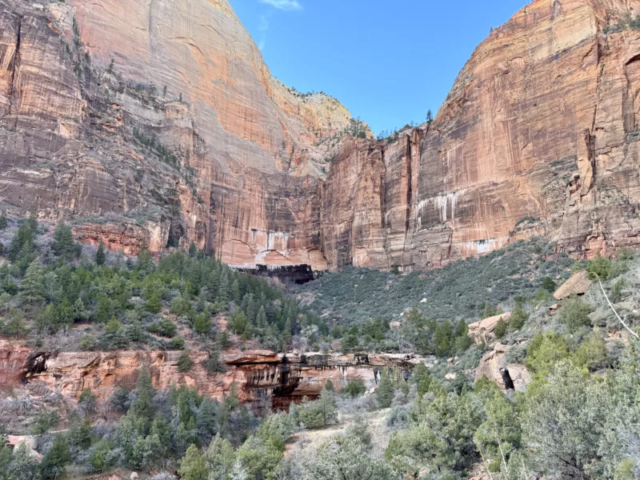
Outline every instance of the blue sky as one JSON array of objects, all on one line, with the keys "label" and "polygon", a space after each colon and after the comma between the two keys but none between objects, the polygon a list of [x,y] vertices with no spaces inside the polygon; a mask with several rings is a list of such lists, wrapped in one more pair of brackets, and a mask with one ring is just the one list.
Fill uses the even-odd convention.
[{"label": "blue sky", "polygon": [[412,121],[423,123],[428,108],[436,112],[446,97],[460,70],[478,45],[489,33],[491,28],[502,24],[529,2],[525,0],[453,0],[230,0],[238,16],[262,50],[266,62],[274,76],[302,92],[323,91],[337,98],[356,116],[369,123],[376,134],[383,130],[394,130]]}]

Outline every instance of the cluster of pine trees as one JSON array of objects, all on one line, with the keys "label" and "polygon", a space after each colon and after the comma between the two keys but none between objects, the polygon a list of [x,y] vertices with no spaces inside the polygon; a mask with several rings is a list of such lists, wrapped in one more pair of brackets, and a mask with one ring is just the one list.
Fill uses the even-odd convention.
[{"label": "cluster of pine trees", "polygon": [[47,241],[34,216],[21,223],[6,251],[7,261],[0,268],[0,308],[6,313],[0,323],[0,333],[21,338],[30,333],[42,339],[61,330],[65,331],[79,323],[91,322],[101,328],[81,339],[79,347],[83,349],[122,349],[133,343],[148,343],[155,347],[180,349],[185,342],[176,335],[177,325],[166,315],[168,311],[192,327],[193,331],[205,340],[218,334],[217,343],[223,348],[228,345],[228,335],[215,329],[211,319],[218,314],[228,314],[231,330],[245,340],[256,339],[269,348],[284,350],[290,346],[292,337],[307,325],[315,325],[318,332],[329,332],[326,324],[304,310],[281,289],[273,287],[266,281],[234,271],[213,257],[207,257],[192,245],[188,253],[178,252],[165,256],[155,263],[149,251],[143,247],[136,261],[111,255],[112,261],[108,262],[104,245],[100,244],[94,256],[82,255],[82,247],[74,241],[71,228],[62,222],[55,229],[51,244]]}]

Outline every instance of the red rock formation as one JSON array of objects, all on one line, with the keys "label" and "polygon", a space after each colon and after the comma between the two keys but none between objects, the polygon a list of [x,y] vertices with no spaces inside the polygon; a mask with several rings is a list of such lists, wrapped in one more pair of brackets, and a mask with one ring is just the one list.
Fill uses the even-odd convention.
[{"label": "red rock formation", "polygon": [[409,371],[422,359],[410,355],[392,354],[370,355],[324,355],[317,353],[283,355],[268,351],[228,351],[220,358],[228,370],[224,373],[209,374],[205,368],[209,355],[205,352],[190,352],[194,365],[189,372],[179,373],[177,364],[181,352],[120,351],[116,352],[67,352],[43,355],[43,368],[33,369],[33,361],[39,352],[32,352],[13,343],[0,341],[0,385],[6,388],[24,381],[41,384],[72,399],[78,399],[84,388],[90,388],[97,397],[103,400],[110,398],[116,389],[122,387],[134,388],[141,368],[149,368],[155,388],[167,389],[173,384],[196,388],[201,393],[218,399],[230,394],[234,385],[241,401],[259,406],[266,401],[272,401],[275,408],[287,408],[291,402],[300,402],[305,395],[311,399],[319,395],[327,381],[331,379],[337,391],[351,380],[362,379],[369,389],[376,385],[376,373],[384,368],[395,367]]},{"label": "red rock formation", "polygon": [[351,264],[376,268],[427,268],[491,250],[532,235],[543,235],[558,242],[559,249],[587,257],[625,245],[638,245],[640,189],[639,147],[640,33],[623,26],[625,17],[640,14],[639,0],[535,0],[482,42],[459,76],[433,124],[402,131],[392,143],[353,139],[346,133],[352,123],[349,113],[336,101],[324,95],[301,95],[273,80],[256,47],[225,0],[156,0],[150,3],[131,0],[77,0],[41,5],[15,0],[0,0],[0,195],[12,210],[21,214],[36,208],[43,218],[73,217],[76,235],[90,243],[105,241],[113,249],[134,253],[144,241],[155,250],[192,241],[217,253],[224,261],[237,266],[310,264],[318,270]]}]

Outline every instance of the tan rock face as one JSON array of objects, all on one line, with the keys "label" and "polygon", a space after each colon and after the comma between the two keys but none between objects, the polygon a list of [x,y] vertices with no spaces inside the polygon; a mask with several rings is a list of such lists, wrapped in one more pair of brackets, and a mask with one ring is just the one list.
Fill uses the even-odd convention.
[{"label": "tan rock face", "polygon": [[468,325],[469,330],[469,334],[473,339],[476,344],[491,344],[495,339],[494,330],[500,320],[508,322],[511,316],[511,312],[506,312],[506,313],[484,319],[480,321],[472,323]]},{"label": "tan rock face", "polygon": [[555,300],[563,300],[573,295],[583,295],[588,291],[592,284],[587,271],[577,272],[562,285],[560,287],[554,294]]},{"label": "tan rock face", "polygon": [[196,242],[234,266],[310,264],[317,270],[352,265],[376,268],[427,268],[487,252],[532,235],[543,235],[558,242],[558,249],[588,258],[623,245],[638,245],[640,189],[639,148],[640,32],[610,27],[640,12],[640,0],[536,0],[491,34],[468,61],[433,124],[402,131],[393,143],[351,139],[346,133],[352,116],[336,101],[324,95],[300,95],[272,78],[257,48],[225,0],[94,0],[39,5],[15,0],[0,0],[0,196],[12,211],[23,214],[36,208],[43,218],[73,217],[77,236],[92,244],[104,240],[112,249],[134,254],[144,241],[154,250]]}]

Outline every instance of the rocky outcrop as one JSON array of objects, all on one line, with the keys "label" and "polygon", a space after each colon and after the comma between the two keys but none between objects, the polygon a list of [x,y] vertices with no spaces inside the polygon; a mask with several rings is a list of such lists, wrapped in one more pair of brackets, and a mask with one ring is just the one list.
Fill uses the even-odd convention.
[{"label": "rocky outcrop", "polygon": [[557,300],[563,300],[575,295],[583,295],[588,291],[592,284],[592,282],[587,271],[579,271],[573,275],[564,283],[558,289],[554,294],[554,298]]},{"label": "rocky outcrop", "polygon": [[508,371],[509,377],[513,383],[514,390],[519,391],[523,391],[532,379],[531,375],[525,366],[520,364],[507,364],[505,354],[510,347],[497,343],[492,351],[487,353],[481,360],[480,364],[476,370],[476,381],[485,377],[503,389],[506,389],[503,372]]},{"label": "rocky outcrop", "polygon": [[495,340],[494,330],[500,320],[508,322],[511,316],[511,312],[506,312],[506,313],[490,317],[477,322],[472,323],[468,325],[469,331],[469,336],[473,339],[476,344],[483,344],[487,345],[493,343]]},{"label": "rocky outcrop", "polygon": [[[1,342],[0,347],[0,385],[6,388],[24,382],[43,385],[71,399],[78,399],[84,388],[90,388],[99,399],[108,399],[119,387],[134,388],[141,368],[149,368],[155,388],[165,389],[174,384],[196,388],[202,394],[220,399],[235,389],[241,401],[259,408],[269,403],[275,408],[287,408],[291,402],[300,402],[304,396],[313,399],[319,395],[329,379],[337,391],[355,379],[362,379],[369,390],[375,386],[382,369],[395,368],[409,372],[421,359],[412,355],[391,354],[369,355],[305,353],[276,354],[270,351],[226,351],[221,359],[226,371],[222,373],[209,373],[206,364],[210,357],[207,352],[190,352],[194,364],[189,372],[178,372],[178,362],[181,352],[151,352],[141,351],[48,353],[31,351],[8,342]],[[38,358],[44,359],[41,367],[33,368],[41,363],[32,361]]]},{"label": "rocky outcrop", "polygon": [[104,0],[30,3],[17,0],[0,0],[0,195],[6,207],[20,215],[36,209],[43,219],[72,218],[76,235],[88,243],[104,242],[112,249],[134,254],[144,242],[156,251],[169,246],[186,246],[192,241],[234,266],[253,268],[257,265],[309,265],[315,270],[352,265],[376,268],[423,269],[488,252],[534,234],[557,241],[559,249],[585,258],[624,245],[639,245],[640,217],[639,117],[637,95],[640,88],[640,32],[630,29],[625,19],[640,13],[640,0],[536,0],[485,39],[465,66],[433,123],[405,129],[388,141],[353,138],[360,131],[371,136],[337,101],[323,94],[301,95],[272,78],[257,48],[225,0]]}]

